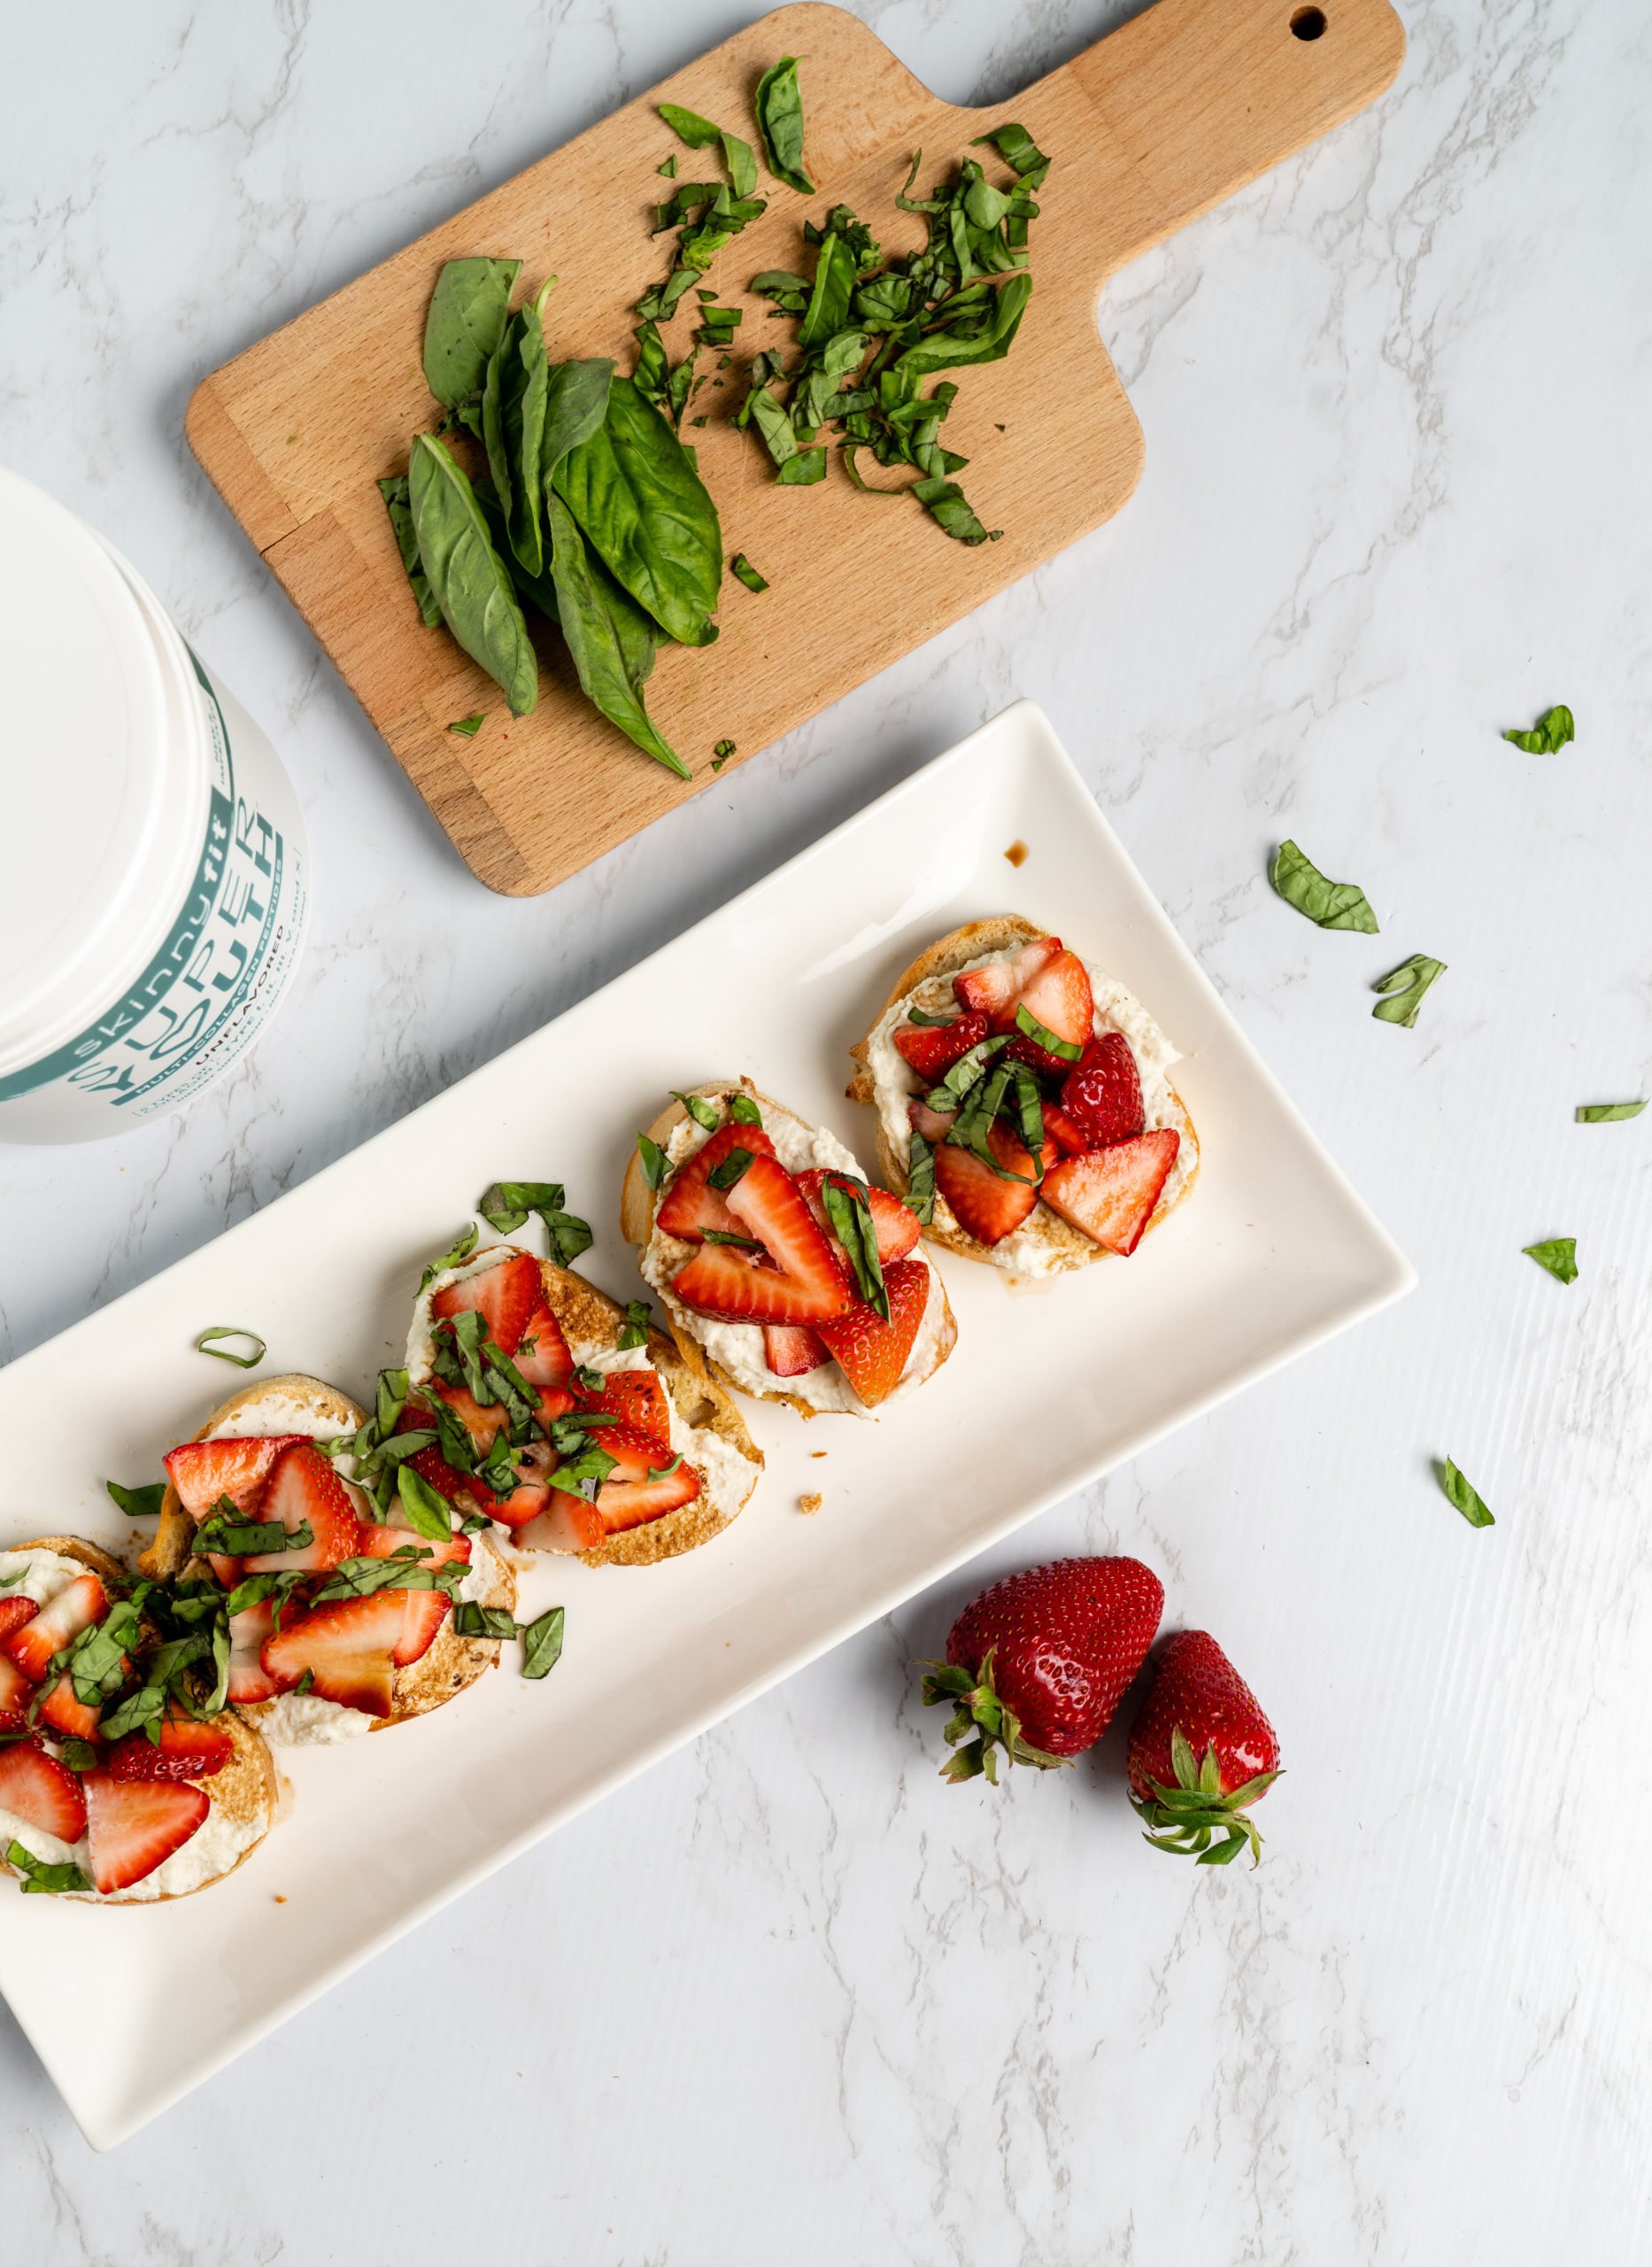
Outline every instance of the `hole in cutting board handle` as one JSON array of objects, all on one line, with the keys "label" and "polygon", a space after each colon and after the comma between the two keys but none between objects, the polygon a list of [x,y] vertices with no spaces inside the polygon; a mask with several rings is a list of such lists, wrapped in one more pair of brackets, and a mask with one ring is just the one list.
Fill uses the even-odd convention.
[{"label": "hole in cutting board handle", "polygon": [[1290,28],[1294,36],[1302,41],[1314,41],[1323,36],[1327,28],[1327,19],[1324,11],[1316,5],[1298,8],[1290,18]]}]

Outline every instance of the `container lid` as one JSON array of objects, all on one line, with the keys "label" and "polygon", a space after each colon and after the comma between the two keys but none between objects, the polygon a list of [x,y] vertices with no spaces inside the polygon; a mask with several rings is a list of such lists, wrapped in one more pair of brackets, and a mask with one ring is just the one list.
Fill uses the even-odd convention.
[{"label": "container lid", "polygon": [[198,858],[209,791],[205,720],[182,678],[183,649],[170,650],[150,621],[120,562],[82,522],[31,484],[0,466],[0,1075],[20,1068],[74,1037],[110,1007],[168,932]]}]

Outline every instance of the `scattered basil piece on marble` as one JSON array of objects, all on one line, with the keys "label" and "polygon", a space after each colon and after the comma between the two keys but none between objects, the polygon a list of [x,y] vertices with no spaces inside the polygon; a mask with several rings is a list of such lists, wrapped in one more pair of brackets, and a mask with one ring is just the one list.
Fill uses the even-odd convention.
[{"label": "scattered basil piece on marble", "polygon": [[560,1266],[567,1267],[591,1246],[594,1237],[587,1221],[563,1210],[565,1191],[561,1184],[531,1181],[495,1182],[485,1194],[477,1209],[498,1233],[509,1234],[523,1225],[530,1214],[537,1217],[545,1228],[552,1257]]},{"label": "scattered basil piece on marble", "polygon": [[1372,1010],[1374,1017],[1409,1028],[1414,1025],[1424,997],[1443,971],[1446,964],[1425,955],[1415,955],[1372,985],[1372,990],[1386,995]]},{"label": "scattered basil piece on marble", "polygon": [[915,1127],[910,1135],[908,1166],[908,1184],[902,1201],[922,1226],[932,1222],[935,1192],[934,1154],[932,1147]]},{"label": "scattered basil piece on marble", "polygon": [[1576,1108],[1575,1119],[1577,1123],[1592,1124],[1625,1121],[1638,1118],[1648,1106],[1646,1099],[1617,1103],[1583,1105]]},{"label": "scattered basil piece on marble", "polygon": [[1286,839],[1278,846],[1270,867],[1269,879],[1277,894],[1322,928],[1378,933],[1378,922],[1363,891],[1356,885],[1330,881],[1310,861],[1293,840]]},{"label": "scattered basil piece on marble", "polygon": [[440,271],[428,311],[423,345],[423,369],[431,391],[445,408],[455,410],[482,391],[488,368],[508,320],[509,303],[521,267],[519,260],[472,258],[447,261]]},{"label": "scattered basil piece on marble", "polygon": [[805,169],[804,118],[798,77],[799,58],[784,57],[760,78],[755,92],[754,107],[768,169],[775,177],[804,196],[814,194],[814,184]]},{"label": "scattered basil piece on marble", "polygon": [[522,1674],[525,1679],[538,1680],[547,1675],[560,1659],[563,1645],[565,1611],[560,1605],[544,1613],[522,1630],[524,1654]]},{"label": "scattered basil piece on marble", "polygon": [[652,1320],[652,1311],[647,1300],[633,1299],[627,1304],[624,1321],[616,1337],[616,1346],[621,1350],[645,1346]]},{"label": "scattered basil piece on marble", "polygon": [[753,565],[742,551],[735,554],[730,563],[732,571],[744,584],[753,592],[760,593],[770,587],[768,582]]},{"label": "scattered basil piece on marble", "polygon": [[[267,1350],[266,1342],[256,1332],[238,1327],[215,1326],[205,1330],[195,1342],[197,1350],[243,1369],[254,1368],[264,1358]],[[245,1340],[257,1350],[249,1354],[236,1353],[219,1342],[227,1340]]]},{"label": "scattered basil piece on marble", "polygon": [[136,1488],[129,1488],[110,1480],[104,1483],[106,1491],[117,1508],[130,1518],[143,1518],[158,1515],[166,1491],[167,1482],[147,1483]]},{"label": "scattered basil piece on marble", "polygon": [[704,1096],[671,1090],[672,1097],[681,1103],[693,1121],[706,1131],[715,1131],[721,1122],[721,1115],[715,1103]]},{"label": "scattered basil piece on marble", "polygon": [[1447,1498],[1472,1528],[1486,1528],[1495,1524],[1494,1515],[1483,1499],[1452,1460],[1447,1458],[1435,1468],[1439,1483]]},{"label": "scattered basil piece on marble", "polygon": [[1572,712],[1565,705],[1556,705],[1548,709],[1532,730],[1505,730],[1501,736],[1524,752],[1552,754],[1575,739],[1575,724]]},{"label": "scattered basil piece on marble", "polygon": [[1579,1272],[1576,1261],[1576,1240],[1572,1236],[1545,1240],[1523,1249],[1524,1255],[1531,1257],[1563,1284],[1569,1284],[1576,1280]]},{"label": "scattered basil piece on marble", "polygon": [[665,1155],[660,1147],[646,1133],[637,1134],[637,1144],[639,1161],[645,1178],[650,1188],[657,1193],[665,1180],[668,1169]]}]

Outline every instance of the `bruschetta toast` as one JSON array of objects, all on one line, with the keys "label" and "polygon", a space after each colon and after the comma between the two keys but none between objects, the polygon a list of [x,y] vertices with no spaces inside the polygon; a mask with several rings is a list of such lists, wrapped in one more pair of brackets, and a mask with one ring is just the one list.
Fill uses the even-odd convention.
[{"label": "bruschetta toast", "polygon": [[459,1629],[458,1606],[512,1611],[516,1586],[509,1564],[485,1534],[442,1533],[442,1519],[414,1527],[391,1486],[381,1505],[359,1483],[367,1415],[352,1399],[317,1379],[289,1373],[243,1388],[214,1411],[196,1436],[166,1455],[169,1483],[154,1544],[139,1565],[162,1582],[206,1571],[234,1599],[228,1694],[244,1719],[275,1745],[325,1745],[411,1720],[455,1698],[498,1660],[498,1641]]},{"label": "bruschetta toast", "polygon": [[649,1565],[706,1543],[736,1519],[753,1491],[764,1461],[730,1396],[651,1321],[645,1301],[623,1308],[577,1273],[508,1243],[485,1248],[436,1273],[421,1291],[409,1338],[404,1425],[434,1435],[410,1461],[413,1473],[459,1510],[499,1523],[518,1549],[575,1554],[591,1565]]},{"label": "bruschetta toast", "polygon": [[99,1547],[73,1537],[47,1536],[0,1551],[0,1865],[30,1890],[94,1903],[146,1903],[183,1897],[224,1878],[252,1853],[274,1822],[280,1784],[266,1743],[228,1706],[214,1706],[207,1662],[158,1683],[160,1633],[144,1605],[147,1588]]},{"label": "bruschetta toast", "polygon": [[930,1379],[951,1354],[957,1329],[943,1282],[918,1251],[919,1220],[886,1190],[868,1186],[853,1155],[827,1130],[814,1127],[745,1081],[712,1081],[672,1102],[640,1139],[621,1185],[621,1226],[661,1303],[683,1359],[704,1377],[760,1398],[785,1403],[807,1419],[829,1411],[868,1418]]},{"label": "bruschetta toast", "polygon": [[1177,1054],[1143,1007],[1123,987],[1026,919],[1008,915],[964,925],[927,948],[899,976],[871,1032],[851,1050],[856,1066],[847,1095],[876,1109],[879,1162],[889,1186],[917,1205],[927,1241],[1023,1280],[1041,1279],[1128,1253],[1190,1193],[1200,1158],[1193,1122],[1168,1074]]}]

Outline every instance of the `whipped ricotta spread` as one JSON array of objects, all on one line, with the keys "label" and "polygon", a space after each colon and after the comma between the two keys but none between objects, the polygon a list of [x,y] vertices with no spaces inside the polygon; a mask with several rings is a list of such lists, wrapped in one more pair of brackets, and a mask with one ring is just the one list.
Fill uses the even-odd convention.
[{"label": "whipped ricotta spread", "polygon": [[[780,1379],[768,1366],[762,1326],[715,1320],[688,1307],[675,1297],[669,1286],[699,1247],[668,1234],[655,1226],[639,1262],[642,1272],[675,1322],[699,1342],[735,1385],[756,1395],[784,1390],[819,1412],[870,1417],[875,1413],[860,1397],[837,1361],[829,1361],[803,1374]],[[814,1127],[778,1105],[762,1103],[762,1126],[772,1140],[779,1162],[793,1173],[816,1167],[864,1178],[857,1159],[829,1129]],[[879,1406],[880,1411],[911,1392],[933,1369],[946,1317],[945,1293],[934,1267],[929,1268],[929,1298],[900,1382]],[[712,1133],[687,1116],[672,1132],[665,1153],[675,1169],[710,1140]]]},{"label": "whipped ricotta spread", "polygon": [[89,1570],[78,1561],[50,1551],[0,1551],[0,1598],[21,1597],[32,1599],[37,1606],[44,1606],[73,1580]]},{"label": "whipped ricotta spread", "polygon": [[[1170,1126],[1181,1135],[1177,1156],[1154,1211],[1155,1219],[1177,1201],[1199,1163],[1197,1144],[1173,1097],[1169,1072],[1180,1053],[1134,995],[1092,963],[1085,963],[1093,994],[1095,1033],[1118,1031],[1126,1038],[1136,1061],[1142,1089],[1146,1131]],[[895,1002],[880,1019],[868,1041],[868,1065],[874,1082],[880,1122],[885,1139],[896,1156],[907,1156],[910,1141],[909,1101],[925,1091],[927,1083],[907,1062],[894,1044],[893,1033],[915,1007],[932,1014],[957,1006],[951,973],[962,973],[1012,956],[1005,951],[977,956],[947,975],[929,978]],[[1015,1231],[991,1249],[993,1264],[1015,1276],[1035,1281],[1090,1263],[1100,1249],[1092,1241],[1040,1203]],[[938,1190],[934,1211],[935,1224],[955,1233],[964,1233]]]}]

